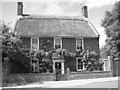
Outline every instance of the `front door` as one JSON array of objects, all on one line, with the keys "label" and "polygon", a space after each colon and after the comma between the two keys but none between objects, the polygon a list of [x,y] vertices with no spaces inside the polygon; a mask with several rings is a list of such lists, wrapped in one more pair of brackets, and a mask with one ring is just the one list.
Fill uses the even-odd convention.
[{"label": "front door", "polygon": [[61,62],[55,62],[56,74],[56,81],[60,81],[61,79],[61,74],[62,76],[61,71]]},{"label": "front door", "polygon": [[57,71],[57,73],[61,73],[61,62],[55,62],[55,67]]},{"label": "front door", "polygon": [[56,81],[65,80],[66,80],[66,75],[64,69],[64,60],[53,60],[53,69],[56,75]]}]

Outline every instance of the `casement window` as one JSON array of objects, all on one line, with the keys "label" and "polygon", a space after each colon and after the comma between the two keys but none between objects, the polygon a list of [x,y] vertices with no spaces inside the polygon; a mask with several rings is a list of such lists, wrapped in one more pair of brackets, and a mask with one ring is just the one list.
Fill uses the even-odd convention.
[{"label": "casement window", "polygon": [[83,38],[78,38],[80,39],[76,39],[76,51],[78,51],[84,49],[83,46]]},{"label": "casement window", "polygon": [[31,39],[31,50],[35,51],[39,50],[39,39],[40,38],[34,37],[32,38]]},{"label": "casement window", "polygon": [[82,58],[76,58],[76,63],[77,71],[80,71],[85,69],[84,66],[84,64],[82,60],[80,59]]},{"label": "casement window", "polygon": [[62,38],[58,37],[55,37],[54,40],[54,49],[62,49]]}]

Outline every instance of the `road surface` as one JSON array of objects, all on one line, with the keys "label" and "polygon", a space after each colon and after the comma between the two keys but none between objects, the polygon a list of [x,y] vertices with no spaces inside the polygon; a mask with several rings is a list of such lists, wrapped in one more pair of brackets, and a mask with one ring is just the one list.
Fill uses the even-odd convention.
[{"label": "road surface", "polygon": [[[85,90],[88,88],[90,90],[90,88],[92,88],[91,90],[93,89],[93,90],[97,88],[97,90],[101,90],[98,88],[102,88],[102,90],[119,90],[117,89],[113,89],[114,88],[118,88],[118,86],[119,88],[118,83],[120,83],[119,79],[117,78],[119,77],[109,77],[111,78],[106,78],[92,79],[78,80],[63,81],[53,81],[45,82],[42,84],[37,83],[33,84],[26,85],[20,86],[11,87],[7,87],[1,90],[40,90],[42,87],[42,89],[45,88],[81,88]],[[107,89],[109,88],[113,88],[111,89]],[[106,89],[103,89],[104,88]]]},{"label": "road surface", "polygon": [[118,88],[118,81],[111,81],[107,82],[102,82],[92,83],[84,85],[79,85],[75,86],[65,87],[66,88]]}]

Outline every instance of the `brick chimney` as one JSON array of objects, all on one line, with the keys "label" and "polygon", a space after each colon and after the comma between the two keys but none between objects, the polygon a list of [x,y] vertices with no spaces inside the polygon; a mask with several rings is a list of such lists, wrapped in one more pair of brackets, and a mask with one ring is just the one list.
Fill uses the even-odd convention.
[{"label": "brick chimney", "polygon": [[17,8],[17,15],[22,16],[23,14],[23,3],[22,2],[18,2],[17,5],[18,5]]},{"label": "brick chimney", "polygon": [[88,18],[88,13],[87,6],[83,6],[82,9],[82,13],[85,18]]}]

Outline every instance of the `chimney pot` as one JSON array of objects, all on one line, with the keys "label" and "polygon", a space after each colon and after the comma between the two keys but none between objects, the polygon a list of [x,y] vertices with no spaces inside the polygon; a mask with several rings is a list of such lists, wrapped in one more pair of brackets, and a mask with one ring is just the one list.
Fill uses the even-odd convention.
[{"label": "chimney pot", "polygon": [[18,9],[17,15],[18,15],[22,16],[23,14],[23,6],[22,2],[18,2],[18,6],[17,11]]},{"label": "chimney pot", "polygon": [[83,6],[82,11],[84,17],[87,18],[88,18],[88,13],[87,6]]}]

